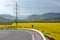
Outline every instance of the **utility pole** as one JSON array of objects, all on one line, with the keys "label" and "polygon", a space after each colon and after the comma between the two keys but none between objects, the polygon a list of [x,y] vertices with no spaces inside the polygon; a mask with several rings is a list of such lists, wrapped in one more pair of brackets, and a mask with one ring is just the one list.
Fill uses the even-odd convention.
[{"label": "utility pole", "polygon": [[18,22],[17,17],[18,16],[17,13],[18,13],[17,10],[17,1],[16,4],[16,29],[17,27],[17,20]]},{"label": "utility pole", "polygon": [[16,24],[16,29],[18,25],[18,23],[17,25],[18,21],[18,5],[16,1],[15,8],[15,12],[16,20],[15,18]]}]

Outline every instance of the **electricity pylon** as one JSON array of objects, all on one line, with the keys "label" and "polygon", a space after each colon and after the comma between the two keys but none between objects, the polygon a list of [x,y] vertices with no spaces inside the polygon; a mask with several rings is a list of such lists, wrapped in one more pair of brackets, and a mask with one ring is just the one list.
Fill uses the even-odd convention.
[{"label": "electricity pylon", "polygon": [[16,1],[15,8],[15,12],[16,20],[15,18],[16,25],[16,29],[18,25],[18,15],[19,11],[18,13],[19,8],[18,10],[18,5]]}]

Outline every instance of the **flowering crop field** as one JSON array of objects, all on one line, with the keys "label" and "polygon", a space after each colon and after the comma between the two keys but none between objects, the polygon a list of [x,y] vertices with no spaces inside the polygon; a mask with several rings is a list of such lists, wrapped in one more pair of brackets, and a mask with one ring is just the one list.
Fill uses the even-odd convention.
[{"label": "flowering crop field", "polygon": [[[60,40],[60,23],[18,23],[18,28],[32,28],[32,26],[33,24],[33,28],[39,30],[39,31],[43,31],[44,29],[44,33],[49,36],[50,35],[56,40]],[[15,26],[15,23],[13,23],[12,26]]]},{"label": "flowering crop field", "polygon": [[[44,34],[49,36],[50,35],[56,40],[60,40],[60,23],[18,23],[17,28],[32,28],[32,24],[33,26],[33,28],[38,30],[42,32],[44,29]],[[0,28],[4,28],[7,29],[5,28],[10,26],[11,27],[12,26],[13,29],[16,25],[14,22],[12,25],[4,25],[0,25]]]}]

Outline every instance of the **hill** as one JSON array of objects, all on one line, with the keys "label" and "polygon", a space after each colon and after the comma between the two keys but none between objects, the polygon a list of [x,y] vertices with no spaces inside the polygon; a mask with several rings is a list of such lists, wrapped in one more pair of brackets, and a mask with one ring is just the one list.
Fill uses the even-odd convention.
[{"label": "hill", "polygon": [[[12,15],[6,14],[0,14],[0,16],[6,19],[11,20],[15,20],[16,18],[17,17]],[[20,20],[24,20],[29,16],[27,15],[19,15],[17,19]]]},{"label": "hill", "polygon": [[[59,22],[60,24],[60,13],[56,13],[50,12],[52,13],[47,13],[40,15],[34,15],[36,14],[32,15],[28,16],[29,15],[22,15],[18,16],[18,22]],[[5,14],[1,14],[0,17],[0,23],[7,22],[15,22],[16,17],[11,15]]]},{"label": "hill", "polygon": [[60,22],[60,13],[44,13],[46,14],[38,15],[32,15],[27,18],[28,21],[33,21],[36,22],[34,21],[41,22]]},{"label": "hill", "polygon": [[11,15],[7,14],[0,14],[0,17],[3,17],[4,19],[13,20],[15,19],[15,17]]}]

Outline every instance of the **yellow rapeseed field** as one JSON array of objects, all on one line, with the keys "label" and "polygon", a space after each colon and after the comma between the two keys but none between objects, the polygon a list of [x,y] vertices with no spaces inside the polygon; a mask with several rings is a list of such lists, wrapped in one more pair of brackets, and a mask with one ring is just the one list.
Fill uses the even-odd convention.
[{"label": "yellow rapeseed field", "polygon": [[[56,39],[54,40],[60,40],[60,23],[18,23],[17,28],[32,28],[32,24],[33,25],[35,26],[33,28],[38,30],[42,32],[44,29],[44,34],[49,36],[50,35],[54,38]],[[17,25],[14,23],[11,25],[0,25],[0,28],[5,28],[10,26],[11,27],[12,25],[13,28]]]},{"label": "yellow rapeseed field", "polygon": [[[60,23],[18,23],[18,28],[32,28],[32,25],[34,25],[34,28],[40,30],[38,31],[43,31],[44,29],[44,33],[49,36],[50,35],[54,38],[56,39],[54,40],[60,40]],[[15,26],[15,22],[14,24],[11,25],[14,26]]]},{"label": "yellow rapeseed field", "polygon": [[8,27],[12,25],[0,25],[0,30],[1,28],[4,29]]}]

